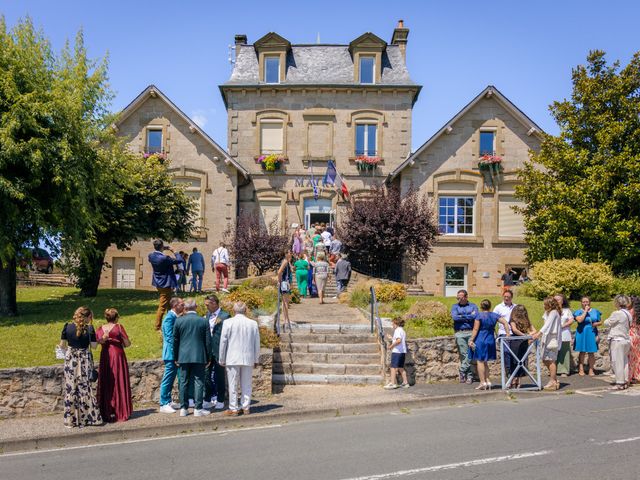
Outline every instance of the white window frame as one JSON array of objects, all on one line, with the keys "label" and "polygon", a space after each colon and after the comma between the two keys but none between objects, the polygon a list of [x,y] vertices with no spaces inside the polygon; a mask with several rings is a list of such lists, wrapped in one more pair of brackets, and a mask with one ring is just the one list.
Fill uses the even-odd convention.
[{"label": "white window frame", "polygon": [[480,129],[478,140],[479,155],[481,156],[484,155],[481,149],[481,135],[484,133],[489,133],[493,134],[493,140],[492,151],[488,154],[492,155],[495,155],[496,153],[497,132],[495,129],[487,128],[482,128],[484,129]]},{"label": "white window frame", "polygon": [[[145,153],[164,153],[164,130],[162,126],[148,126],[146,130],[145,139]],[[160,152],[151,152],[149,148],[149,132],[160,132],[161,137],[160,148]]]},{"label": "white window frame", "polygon": [[[378,122],[373,120],[361,120],[356,122],[355,143],[355,147],[354,152],[356,156],[362,155],[367,156],[378,156],[379,149],[378,146],[379,139],[378,126]],[[375,126],[376,135],[375,142],[375,151],[372,153],[368,151],[368,136],[369,129],[367,128],[364,129],[364,140],[363,151],[366,153],[358,153],[357,141],[357,128],[361,125],[366,127],[371,126]]]},{"label": "white window frame", "polygon": [[[280,66],[281,58],[279,55],[265,55],[264,58],[264,67],[263,65],[264,70],[263,75],[264,73],[264,82],[268,84],[279,84],[281,81],[281,64]],[[266,79],[268,78],[267,73],[267,69],[268,61],[273,59],[277,60],[277,74],[278,78],[276,82],[270,82]]]},{"label": "white window frame", "polygon": [[[376,83],[376,59],[375,55],[359,55],[359,66],[358,64],[359,71],[359,76],[360,84],[368,85],[372,85]],[[372,82],[362,82],[362,60],[366,58],[372,60]]]},{"label": "white window frame", "polygon": [[[441,227],[440,218],[440,210],[441,206],[440,201],[442,199],[455,199],[454,213],[454,233],[439,232],[442,236],[466,236],[468,237],[475,236],[476,228],[476,207],[477,201],[475,196],[469,195],[440,195],[438,198],[438,228],[440,232],[440,225]],[[459,233],[458,230],[461,225],[458,221],[458,208],[457,203],[459,199],[473,199],[473,204],[471,216],[471,233]]]}]

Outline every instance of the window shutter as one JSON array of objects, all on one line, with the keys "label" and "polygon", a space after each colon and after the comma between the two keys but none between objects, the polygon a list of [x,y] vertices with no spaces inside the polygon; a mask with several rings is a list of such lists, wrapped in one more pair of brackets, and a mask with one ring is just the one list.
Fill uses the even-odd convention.
[{"label": "window shutter", "polygon": [[329,124],[309,124],[308,152],[310,157],[326,157],[330,155],[331,150],[329,130]]},{"label": "window shutter", "polygon": [[276,153],[278,154],[283,153],[283,126],[282,122],[261,122],[261,154],[267,154]]},{"label": "window shutter", "polygon": [[524,204],[511,195],[501,195],[499,198],[499,214],[498,233],[499,237],[513,237],[524,238],[524,225],[522,215],[513,211],[512,206],[524,206]]}]

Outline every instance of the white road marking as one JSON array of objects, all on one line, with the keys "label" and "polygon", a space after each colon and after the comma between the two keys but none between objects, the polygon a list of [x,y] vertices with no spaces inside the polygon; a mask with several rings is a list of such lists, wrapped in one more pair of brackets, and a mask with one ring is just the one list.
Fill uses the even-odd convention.
[{"label": "white road marking", "polygon": [[212,435],[224,436],[235,433],[240,433],[248,431],[276,428],[282,427],[281,423],[280,424],[270,425],[242,428],[225,431],[212,431],[187,434],[180,434],[149,438],[127,440],[103,443],[97,443],[89,445],[73,446],[38,450],[0,454],[0,458],[29,455],[54,452],[85,449],[97,447],[113,446],[148,442],[175,439]]},{"label": "white road marking", "polygon": [[427,473],[453,469],[483,465],[501,462],[541,456],[550,454],[553,451],[547,450],[535,452],[527,452],[503,456],[479,459],[463,462],[434,466],[393,472],[360,477],[356,477],[342,480],[376,480]]},{"label": "white road marking", "polygon": [[636,436],[638,437],[632,437],[621,439],[613,440],[602,442],[598,442],[597,445],[609,445],[629,442],[636,441],[640,440],[640,436]]}]

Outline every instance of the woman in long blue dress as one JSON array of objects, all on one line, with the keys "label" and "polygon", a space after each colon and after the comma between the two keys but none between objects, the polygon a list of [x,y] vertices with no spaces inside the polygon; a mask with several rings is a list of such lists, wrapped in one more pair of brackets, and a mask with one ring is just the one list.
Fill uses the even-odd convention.
[{"label": "woman in long blue dress", "polygon": [[585,296],[581,300],[582,308],[574,312],[574,317],[578,323],[575,335],[574,351],[579,352],[579,357],[578,361],[579,367],[579,375],[584,376],[584,357],[586,352],[588,358],[589,376],[594,376],[595,354],[598,350],[596,338],[596,328],[601,322],[601,312],[591,307],[590,298]]},{"label": "woman in long blue dress", "polygon": [[470,350],[469,355],[470,360],[476,360],[478,375],[480,380],[480,384],[475,390],[491,390],[490,386],[488,360],[496,360],[496,350],[495,327],[499,321],[505,328],[507,336],[510,336],[510,331],[506,319],[491,311],[491,303],[488,299],[484,299],[480,304],[480,311],[475,319],[472,334],[469,343]]}]

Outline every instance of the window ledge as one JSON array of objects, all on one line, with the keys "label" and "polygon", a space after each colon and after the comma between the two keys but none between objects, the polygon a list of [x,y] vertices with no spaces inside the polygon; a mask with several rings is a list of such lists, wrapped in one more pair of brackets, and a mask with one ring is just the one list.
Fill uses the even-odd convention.
[{"label": "window ledge", "polygon": [[493,237],[490,242],[494,245],[511,245],[526,246],[527,244],[524,238],[520,237]]},{"label": "window ledge", "polygon": [[437,238],[437,243],[459,243],[470,244],[483,245],[485,240],[482,237],[472,236],[444,235],[439,235]]}]

